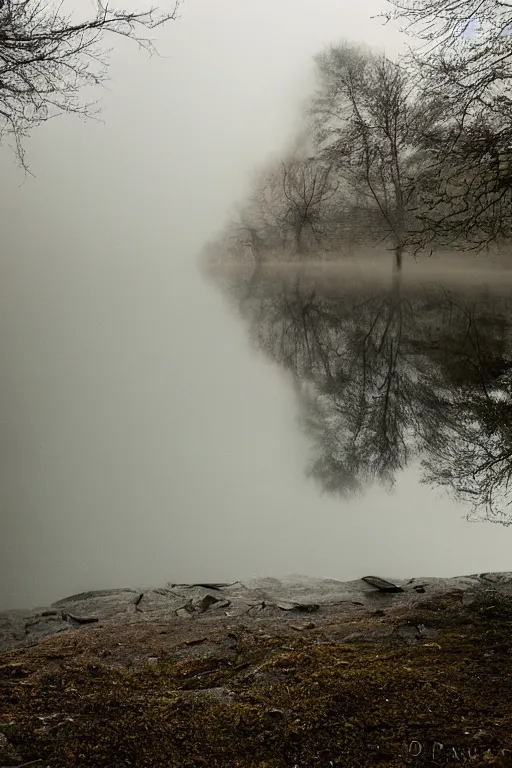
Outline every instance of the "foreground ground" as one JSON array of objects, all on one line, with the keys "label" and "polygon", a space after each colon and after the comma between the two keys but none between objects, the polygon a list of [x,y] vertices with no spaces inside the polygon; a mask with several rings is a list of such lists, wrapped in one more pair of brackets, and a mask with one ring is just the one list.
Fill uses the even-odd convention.
[{"label": "foreground ground", "polygon": [[284,611],[283,618],[242,616],[169,622],[149,620],[133,624],[112,619],[55,635],[27,647],[17,647],[0,654],[0,765],[36,765],[54,768],[193,768],[283,768],[389,766],[512,766],[512,604],[508,594],[489,588],[467,601],[458,589],[415,605],[387,605],[386,609],[343,611],[334,607],[304,612]]}]

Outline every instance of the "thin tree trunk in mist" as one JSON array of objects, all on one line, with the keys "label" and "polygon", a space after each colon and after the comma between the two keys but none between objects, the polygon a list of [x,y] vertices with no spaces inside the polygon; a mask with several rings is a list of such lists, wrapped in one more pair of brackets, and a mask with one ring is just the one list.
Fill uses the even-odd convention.
[{"label": "thin tree trunk in mist", "polygon": [[402,269],[404,247],[403,243],[401,243],[396,246],[394,250],[395,258],[395,270],[400,273]]}]

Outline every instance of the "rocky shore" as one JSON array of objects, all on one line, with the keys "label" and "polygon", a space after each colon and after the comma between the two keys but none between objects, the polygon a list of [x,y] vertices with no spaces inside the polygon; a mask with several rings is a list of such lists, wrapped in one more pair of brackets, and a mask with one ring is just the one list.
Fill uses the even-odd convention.
[{"label": "rocky shore", "polygon": [[193,768],[241,767],[284,768],[432,765],[512,765],[512,573],[488,573],[447,579],[425,578],[398,580],[370,576],[349,582],[299,576],[279,579],[263,578],[226,584],[169,584],[162,588],[101,590],[79,594],[33,610],[0,612],[0,766],[49,766],[53,768]]}]

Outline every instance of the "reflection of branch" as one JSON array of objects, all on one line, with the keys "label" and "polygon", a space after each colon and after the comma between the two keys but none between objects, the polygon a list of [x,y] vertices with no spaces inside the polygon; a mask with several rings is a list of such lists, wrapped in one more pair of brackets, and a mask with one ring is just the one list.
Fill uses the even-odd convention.
[{"label": "reflection of branch", "polygon": [[[508,513],[508,490],[512,481],[512,361],[501,352],[496,364],[488,351],[507,337],[500,323],[489,323],[487,309],[502,318],[495,303],[486,304],[486,314],[480,315],[477,303],[440,290],[412,289],[395,281],[385,294],[356,295],[349,289],[326,295],[298,276],[291,288],[288,283],[271,294],[258,291],[258,304],[250,318],[260,343],[274,360],[291,372],[301,408],[302,420],[314,445],[314,459],[309,471],[326,490],[342,494],[359,491],[365,483],[375,481],[392,485],[395,473],[421,451],[425,481],[448,488],[460,501],[469,502],[476,513],[504,522]],[[501,400],[494,397],[495,390],[502,394]]]}]

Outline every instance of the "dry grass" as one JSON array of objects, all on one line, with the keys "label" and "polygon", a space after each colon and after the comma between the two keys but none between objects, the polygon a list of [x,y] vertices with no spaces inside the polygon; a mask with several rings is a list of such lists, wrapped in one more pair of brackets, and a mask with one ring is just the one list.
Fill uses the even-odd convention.
[{"label": "dry grass", "polygon": [[[166,768],[192,766],[213,768],[246,767],[273,768],[341,765],[351,768],[362,766],[455,765],[468,760],[473,765],[505,766],[512,751],[512,612],[509,601],[490,594],[464,608],[458,594],[431,603],[414,613],[406,609],[387,612],[386,616],[327,616],[312,623],[292,621],[178,622],[174,626],[151,624],[122,626],[111,623],[59,635],[30,648],[17,649],[0,655],[0,728],[25,762],[40,759],[51,768]],[[407,644],[399,636],[400,628],[419,624],[441,631],[434,639]]]}]

